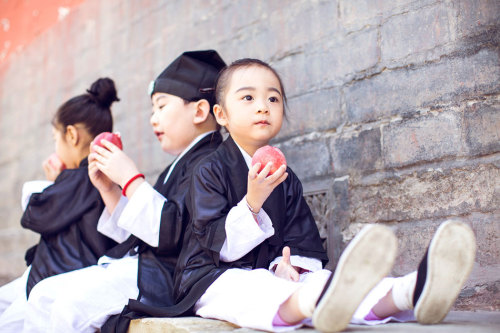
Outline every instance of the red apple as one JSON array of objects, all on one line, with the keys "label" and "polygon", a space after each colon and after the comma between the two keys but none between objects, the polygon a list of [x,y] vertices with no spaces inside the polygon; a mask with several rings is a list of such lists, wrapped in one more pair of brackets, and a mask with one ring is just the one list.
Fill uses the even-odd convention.
[{"label": "red apple", "polygon": [[269,175],[273,174],[281,165],[286,164],[286,160],[284,154],[278,148],[267,145],[258,149],[255,153],[252,158],[252,165],[255,165],[257,163],[261,163],[261,166],[258,172],[260,173],[265,167],[267,163],[272,162],[272,166],[270,170]]},{"label": "red apple", "polygon": [[118,147],[118,148],[122,149],[123,147],[121,139],[121,135],[118,133],[104,132],[102,133],[101,133],[95,137],[92,143],[101,147],[106,148],[102,145],[101,140],[104,139],[112,143]]},{"label": "red apple", "polygon": [[66,165],[64,163],[59,157],[56,153],[52,153],[49,157],[48,159],[48,163],[55,169],[63,170],[66,169]]}]

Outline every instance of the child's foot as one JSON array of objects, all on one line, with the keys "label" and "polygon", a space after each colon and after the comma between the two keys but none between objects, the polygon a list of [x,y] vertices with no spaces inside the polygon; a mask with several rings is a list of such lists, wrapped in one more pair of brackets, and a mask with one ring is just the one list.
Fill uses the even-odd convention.
[{"label": "child's foot", "polygon": [[440,225],[431,241],[426,253],[418,268],[417,280],[413,297],[414,314],[420,324],[435,324],[443,320],[454,303],[473,266],[476,248],[475,237],[470,227],[463,223],[455,221],[447,221]]},{"label": "child's foot", "polygon": [[397,252],[397,240],[393,232],[387,227],[380,225],[369,225],[362,229],[360,233],[350,242],[340,258],[335,271],[327,282],[316,304],[312,318],[314,327],[323,332],[337,332],[346,328],[358,306],[371,289],[384,277],[390,272]]}]

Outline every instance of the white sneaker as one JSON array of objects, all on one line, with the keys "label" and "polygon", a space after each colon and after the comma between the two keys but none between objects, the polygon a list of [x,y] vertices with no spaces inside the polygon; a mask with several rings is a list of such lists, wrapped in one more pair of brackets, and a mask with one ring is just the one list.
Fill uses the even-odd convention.
[{"label": "white sneaker", "polygon": [[448,313],[470,273],[475,259],[476,245],[474,233],[468,225],[457,221],[448,221],[441,224],[432,239],[425,255],[419,266],[413,300],[415,317],[420,324],[433,324],[441,322]]},{"label": "white sneaker", "polygon": [[341,255],[335,271],[325,285],[322,294],[320,295],[313,313],[312,320],[315,328],[323,332],[337,332],[345,329],[349,323],[355,311],[364,298],[379,281],[389,273],[393,266],[397,251],[397,240],[393,232],[387,227],[375,224],[364,227],[349,244]]}]

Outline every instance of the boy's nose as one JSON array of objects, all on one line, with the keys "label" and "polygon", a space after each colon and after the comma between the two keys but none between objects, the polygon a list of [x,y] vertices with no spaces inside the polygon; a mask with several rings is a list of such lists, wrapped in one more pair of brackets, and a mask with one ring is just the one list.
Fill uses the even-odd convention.
[{"label": "boy's nose", "polygon": [[150,117],[150,124],[153,125],[157,123],[157,119],[156,112],[153,111]]}]

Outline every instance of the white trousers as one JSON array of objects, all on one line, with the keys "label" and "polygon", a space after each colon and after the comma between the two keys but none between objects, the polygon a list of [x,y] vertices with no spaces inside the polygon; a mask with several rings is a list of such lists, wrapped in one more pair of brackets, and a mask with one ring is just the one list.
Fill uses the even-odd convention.
[{"label": "white trousers", "polygon": [[[321,270],[311,273],[302,274],[299,282],[288,281],[277,277],[272,273],[264,269],[249,270],[237,269],[229,269],[220,276],[207,290],[195,305],[196,314],[202,317],[224,320],[243,327],[275,332],[290,331],[311,323],[310,318],[299,325],[291,326],[273,326],[273,320],[276,315],[281,304],[285,302],[301,285],[308,283],[320,283],[324,285],[332,272],[325,270]],[[378,321],[367,321],[363,319],[372,308],[392,287],[396,278],[384,278],[380,283],[376,285],[359,306],[350,323],[356,324],[377,325],[391,320],[402,321],[414,320],[412,311],[401,312],[394,316]]]},{"label": "white trousers", "polygon": [[0,332],[22,332],[26,305],[26,291],[27,281],[31,267],[30,265],[25,271],[21,277],[5,285],[0,288]]},{"label": "white trousers", "polygon": [[313,273],[302,274],[300,282],[294,282],[279,278],[269,271],[265,269],[246,270],[240,269],[229,269],[220,276],[205,292],[195,306],[196,314],[202,317],[225,320],[242,327],[278,332],[292,330],[302,326],[302,324],[294,326],[273,326],[273,320],[280,306],[304,283],[320,283],[324,285],[332,272],[325,270],[320,270]]},{"label": "white trousers", "polygon": [[111,315],[119,314],[130,298],[137,298],[139,291],[137,285],[137,277],[138,261],[136,257],[127,257],[102,265],[96,265],[51,277],[43,280],[32,289],[28,300],[24,328],[24,332],[51,332],[55,333],[84,332],[96,332]]}]

